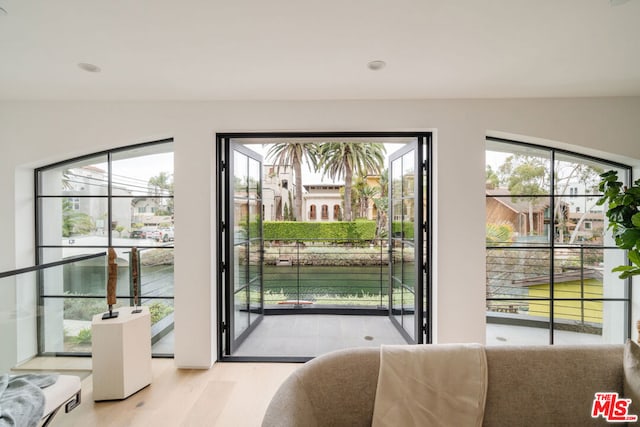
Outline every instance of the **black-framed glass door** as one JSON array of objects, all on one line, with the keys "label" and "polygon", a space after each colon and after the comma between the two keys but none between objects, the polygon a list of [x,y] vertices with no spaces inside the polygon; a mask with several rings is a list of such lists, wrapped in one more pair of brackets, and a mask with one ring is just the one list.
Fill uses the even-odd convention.
[{"label": "black-framed glass door", "polygon": [[431,343],[429,303],[430,291],[427,262],[429,258],[429,236],[430,225],[427,206],[430,194],[428,177],[429,151],[428,140],[424,137],[418,137],[415,142],[410,143],[389,156],[389,269],[390,273],[389,294],[389,316],[392,322],[409,342],[418,343]]},{"label": "black-framed glass door", "polygon": [[232,354],[263,318],[264,308],[263,301],[263,276],[262,272],[263,258],[262,197],[262,157],[257,153],[228,139],[224,161],[224,177],[226,193],[227,207],[224,211],[222,228],[225,244],[223,250],[225,262],[222,269],[224,284],[224,311],[223,316],[224,354],[228,355]]}]

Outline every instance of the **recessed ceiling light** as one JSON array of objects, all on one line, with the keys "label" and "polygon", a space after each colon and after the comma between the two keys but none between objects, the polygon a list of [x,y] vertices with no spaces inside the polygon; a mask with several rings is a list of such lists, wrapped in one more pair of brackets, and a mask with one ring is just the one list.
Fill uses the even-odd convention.
[{"label": "recessed ceiling light", "polygon": [[372,70],[376,71],[385,68],[386,64],[387,63],[381,60],[376,60],[369,62],[368,65],[367,65],[370,70]]},{"label": "recessed ceiling light", "polygon": [[93,64],[87,63],[78,63],[78,67],[83,70],[89,72],[93,73],[97,73],[101,71],[101,68]]}]

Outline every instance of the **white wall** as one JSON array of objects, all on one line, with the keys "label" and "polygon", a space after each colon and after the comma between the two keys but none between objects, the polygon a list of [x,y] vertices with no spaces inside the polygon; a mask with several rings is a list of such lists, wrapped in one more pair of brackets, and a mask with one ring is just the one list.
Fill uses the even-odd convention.
[{"label": "white wall", "polygon": [[24,235],[32,236],[31,222],[20,220],[25,215],[33,216],[33,207],[12,202],[25,196],[14,192],[16,171],[95,151],[168,137],[175,138],[175,198],[176,220],[175,278],[176,364],[182,367],[209,367],[216,359],[215,297],[216,257],[214,174],[214,133],[233,131],[356,131],[435,130],[434,223],[434,295],[435,303],[434,334],[437,342],[485,341],[485,262],[484,137],[489,131],[492,135],[519,134],[587,154],[612,153],[615,160],[640,166],[640,97],[589,99],[357,101],[257,102],[0,102],[0,141],[3,153],[0,159],[0,194],[4,203],[0,211],[0,271],[32,264],[33,238],[25,243]]}]

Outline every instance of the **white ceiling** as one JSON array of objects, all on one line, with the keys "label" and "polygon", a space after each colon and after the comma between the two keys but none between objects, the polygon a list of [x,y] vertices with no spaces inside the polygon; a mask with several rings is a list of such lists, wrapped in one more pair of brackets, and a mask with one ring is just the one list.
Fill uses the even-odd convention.
[{"label": "white ceiling", "polygon": [[[640,0],[632,0],[620,6],[611,6],[607,0],[159,0],[0,0],[0,6],[9,13],[0,15],[0,99],[189,100],[471,98],[621,96],[640,95]],[[388,66],[380,71],[370,71],[366,65],[371,60],[385,60]],[[96,64],[103,71],[91,74],[78,68],[80,62]]]}]

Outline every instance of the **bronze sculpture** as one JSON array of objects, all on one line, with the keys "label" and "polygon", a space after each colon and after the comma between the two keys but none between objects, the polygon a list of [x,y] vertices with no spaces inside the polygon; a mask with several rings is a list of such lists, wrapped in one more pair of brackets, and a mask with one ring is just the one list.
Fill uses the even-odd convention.
[{"label": "bronze sculpture", "polygon": [[140,313],[143,311],[138,308],[138,294],[139,286],[138,282],[139,278],[139,272],[138,268],[139,264],[138,257],[138,252],[136,247],[131,248],[131,270],[132,282],[134,301],[134,309],[131,313]]},{"label": "bronze sculpture", "polygon": [[115,305],[117,301],[116,297],[117,279],[117,273],[116,253],[113,248],[108,248],[108,269],[107,292],[107,300],[109,311],[103,314],[102,319],[109,319],[118,317],[118,312],[113,312],[113,305]]}]

